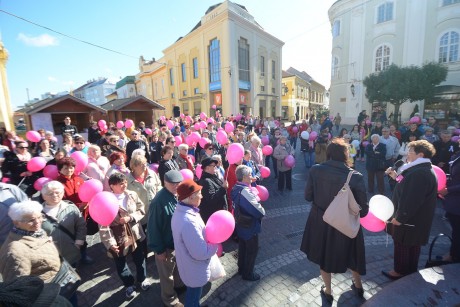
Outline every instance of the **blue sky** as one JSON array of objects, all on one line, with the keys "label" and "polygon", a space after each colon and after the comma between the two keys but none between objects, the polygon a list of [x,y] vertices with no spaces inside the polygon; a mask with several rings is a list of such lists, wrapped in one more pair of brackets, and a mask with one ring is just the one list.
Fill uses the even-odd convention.
[{"label": "blue sky", "polygon": [[[84,0],[76,1],[36,0],[0,0],[0,9],[73,37],[99,45],[129,55],[125,56],[90,46],[68,38],[0,12],[0,28],[2,41],[9,53],[7,69],[11,101],[13,108],[23,105],[27,100],[27,87],[31,98],[39,98],[44,92],[58,92],[77,88],[91,78],[106,77],[116,80],[127,75],[135,75],[138,71],[138,59],[141,54],[146,60],[154,57],[158,59],[163,56],[162,51],[191,30],[210,6],[220,2],[216,0],[194,0],[157,1],[139,0],[130,1]],[[328,87],[330,83],[331,34],[327,11],[336,0],[291,0],[287,1],[269,0],[240,0],[235,2],[245,6],[259,24],[269,33],[285,42],[283,49],[283,70],[292,66],[299,70],[304,70],[319,82]]]}]

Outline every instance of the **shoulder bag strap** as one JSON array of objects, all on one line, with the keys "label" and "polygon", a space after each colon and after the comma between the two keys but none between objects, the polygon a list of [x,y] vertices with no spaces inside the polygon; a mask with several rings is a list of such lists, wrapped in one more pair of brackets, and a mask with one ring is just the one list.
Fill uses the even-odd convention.
[{"label": "shoulder bag strap", "polygon": [[354,172],[355,171],[351,170],[348,175],[345,185],[349,185],[349,183]]},{"label": "shoulder bag strap", "polygon": [[63,232],[67,235],[74,241],[76,240],[75,234],[74,236],[68,229],[67,229],[59,223],[58,222],[56,219],[48,215],[43,211],[42,212],[45,216],[52,224]]}]

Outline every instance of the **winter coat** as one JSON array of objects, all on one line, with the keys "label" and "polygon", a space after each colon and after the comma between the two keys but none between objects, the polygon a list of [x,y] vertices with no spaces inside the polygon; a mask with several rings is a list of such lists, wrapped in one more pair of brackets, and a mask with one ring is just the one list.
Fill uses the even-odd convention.
[{"label": "winter coat", "polygon": [[78,207],[81,208],[82,202],[78,194],[79,191],[81,186],[84,182],[84,180],[80,177],[76,176],[75,174],[70,177],[62,176],[64,175],[60,174],[56,180],[60,182],[64,185],[64,194],[63,199],[69,201],[73,203]]},{"label": "winter coat", "polygon": [[[80,249],[74,245],[77,241],[82,246],[86,238],[87,229],[86,228],[86,222],[79,210],[73,203],[66,201],[62,201],[59,205],[59,210],[56,216],[56,218],[50,217],[44,220],[42,224],[42,229],[46,231],[47,234],[52,237],[59,252],[70,264],[76,264],[80,259]],[[58,227],[56,224],[59,224],[73,234],[74,238],[72,238]],[[45,208],[45,203],[42,204]]]},{"label": "winter coat", "polygon": [[131,173],[127,176],[127,180],[128,184],[127,189],[136,193],[139,197],[142,202],[143,202],[145,210],[145,217],[141,220],[141,224],[143,225],[147,224],[148,213],[149,205],[155,196],[162,188],[161,182],[158,175],[152,170],[148,169],[147,174],[144,178],[144,182],[142,183],[136,180]]},{"label": "winter coat", "polygon": [[201,192],[203,197],[201,201],[200,208],[200,214],[204,222],[206,223],[210,216],[215,212],[219,210],[228,210],[228,206],[226,193],[226,189],[222,185],[223,183],[216,175],[207,173],[204,170],[198,184],[203,187]]},{"label": "winter coat", "polygon": [[27,235],[24,235],[11,231],[0,250],[0,273],[3,277],[3,281],[7,282],[21,276],[37,276],[46,283],[51,282],[59,270],[61,263],[58,251],[51,238],[44,233],[43,237],[38,238]]},{"label": "winter coat", "polygon": [[395,226],[388,223],[388,231],[392,234],[394,241],[406,246],[417,246],[424,245],[428,242],[437,199],[437,179],[430,162],[417,164],[418,159],[411,163],[414,165],[401,172],[402,179],[395,187],[392,199],[395,209],[393,217],[399,222],[403,224],[414,225],[412,226]]},{"label": "winter coat", "polygon": [[289,166],[285,165],[284,160],[288,155],[294,155],[295,151],[287,141],[285,145],[284,145],[284,146],[280,144],[280,145],[276,146],[273,153],[273,157],[277,160],[277,167],[278,171],[283,172],[290,170],[293,167],[287,167]]},{"label": "winter coat", "polygon": [[[362,275],[366,274],[366,265],[364,241],[363,233],[361,227],[355,238],[351,239],[323,221],[323,217],[324,213],[345,182],[349,173],[352,169],[346,166],[343,162],[328,160],[322,164],[312,166],[309,172],[305,192],[305,199],[311,203],[312,208],[308,217],[300,249],[306,254],[309,260],[319,265],[322,270],[332,273],[342,273],[349,269],[356,271]],[[359,172],[354,171],[349,184],[355,199],[361,208],[360,215],[362,217],[368,214],[367,196],[363,176]]]},{"label": "winter coat", "polygon": [[33,185],[38,178],[42,177],[42,171],[32,173],[32,175],[25,178],[20,176],[20,174],[27,171],[27,165],[28,161],[21,161],[18,157],[15,152],[8,151],[3,154],[5,158],[1,166],[1,171],[4,177],[10,178],[9,183],[17,185],[22,181],[21,188],[29,197],[36,193],[36,191]]},{"label": "winter coat", "polygon": [[460,216],[460,155],[455,159],[450,166],[450,178],[447,182],[447,189],[448,193],[445,197],[444,202],[444,207],[447,212],[456,215]]},{"label": "winter coat", "polygon": [[11,219],[8,215],[8,213],[10,206],[16,203],[28,200],[28,196],[18,187],[16,185],[8,184],[0,182],[0,248],[8,236],[10,231],[13,227],[13,223]]},{"label": "winter coat", "polygon": [[374,150],[374,146],[372,142],[366,146],[365,151],[367,157],[366,162],[366,170],[371,171],[383,171],[385,170],[386,162],[385,155],[386,157],[386,145],[382,143],[379,143]]},{"label": "winter coat", "polygon": [[116,246],[117,244],[113,233],[111,227],[120,225],[119,220],[121,217],[130,216],[131,220],[129,224],[132,230],[134,239],[136,241],[140,240],[142,242],[145,238],[145,234],[141,226],[140,222],[145,214],[144,205],[136,193],[132,191],[125,190],[125,194],[128,198],[127,205],[127,210],[121,207],[119,207],[118,213],[113,222],[108,226],[100,226],[99,235],[100,233],[101,242],[103,243],[107,250],[109,250],[111,246]]},{"label": "winter coat", "polygon": [[175,170],[179,171],[180,170],[178,165],[175,160],[172,159],[168,160],[164,160],[162,159],[159,164],[158,171],[158,172],[162,185],[164,185],[164,176],[167,172],[171,170]]},{"label": "winter coat", "polygon": [[210,275],[210,268],[209,266],[211,257],[217,252],[217,244],[207,243],[205,239],[205,225],[199,213],[193,208],[183,205],[179,202],[174,213],[171,222],[172,231],[175,249],[176,261],[180,276],[186,286],[194,288],[203,286],[209,281]]},{"label": "winter coat", "polygon": [[132,140],[130,141],[129,141],[126,147],[126,155],[127,159],[125,163],[125,165],[129,167],[132,154],[134,150],[139,149],[143,149],[145,152],[145,156],[147,160],[148,163],[150,163],[151,159],[149,151],[149,147],[147,143],[141,140],[136,141]]},{"label": "winter coat", "polygon": [[252,217],[252,223],[250,227],[246,228],[236,224],[236,230],[238,237],[244,240],[248,240],[257,234],[261,232],[261,223],[262,219],[265,215],[265,210],[257,200],[255,195],[250,188],[250,187],[243,183],[239,182],[233,187],[231,194],[233,204],[234,203],[235,207],[238,206],[241,214]]},{"label": "winter coat", "polygon": [[259,147],[255,148],[254,146],[250,146],[249,149],[251,152],[251,159],[257,166],[260,165],[264,166],[265,164],[265,157],[262,152],[262,149]]},{"label": "winter coat", "polygon": [[433,142],[433,145],[436,151],[435,155],[432,158],[432,164],[437,166],[440,162],[444,162],[444,167],[443,165],[442,169],[445,173],[449,173],[449,165],[448,163],[451,159],[454,154],[459,150],[459,144],[451,141],[445,142],[441,140]]}]

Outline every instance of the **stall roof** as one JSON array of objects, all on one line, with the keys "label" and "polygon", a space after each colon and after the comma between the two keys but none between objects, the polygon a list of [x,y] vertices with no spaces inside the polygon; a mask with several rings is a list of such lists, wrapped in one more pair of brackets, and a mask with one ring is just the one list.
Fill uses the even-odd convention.
[{"label": "stall roof", "polygon": [[71,95],[66,95],[58,97],[52,98],[48,98],[37,102],[29,106],[20,109],[15,111],[16,112],[25,113],[31,115],[39,112],[49,107],[60,103],[67,100],[71,100],[80,104],[87,106],[87,107],[103,113],[107,113],[106,110],[98,106],[96,106],[85,101],[75,97]]},{"label": "stall roof", "polygon": [[149,104],[155,109],[164,110],[165,108],[164,106],[141,95],[138,96],[129,98],[119,99],[115,99],[101,105],[100,107],[107,111],[110,111],[119,110],[133,103],[133,102],[140,101],[145,102]]}]

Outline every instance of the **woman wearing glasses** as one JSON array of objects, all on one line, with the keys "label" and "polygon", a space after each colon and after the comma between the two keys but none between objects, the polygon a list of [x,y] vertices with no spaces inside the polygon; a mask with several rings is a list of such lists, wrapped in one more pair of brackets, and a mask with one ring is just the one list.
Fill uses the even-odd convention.
[{"label": "woman wearing glasses", "polygon": [[129,166],[132,154],[136,149],[141,149],[145,151],[145,156],[148,162],[150,163],[150,159],[149,148],[147,143],[141,139],[141,132],[137,130],[133,130],[131,133],[131,139],[128,143],[126,147],[126,152],[127,160],[125,164]]},{"label": "woman wearing glasses", "polygon": [[74,147],[70,150],[70,154],[77,151],[81,151],[86,154],[87,154],[88,150],[88,148],[85,143],[85,139],[83,137],[79,136],[78,136],[74,138],[74,142],[73,143]]},{"label": "woman wearing glasses", "polygon": [[28,143],[22,140],[14,143],[15,145],[15,151],[8,151],[3,154],[5,158],[1,167],[1,169],[3,176],[9,178],[11,184],[18,185],[29,197],[33,195],[36,191],[33,187],[33,183],[40,177],[40,172],[31,173],[27,169],[27,163],[31,160],[32,156],[28,151]]}]

